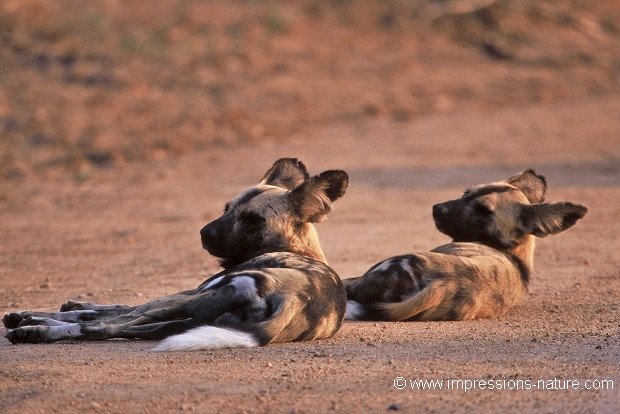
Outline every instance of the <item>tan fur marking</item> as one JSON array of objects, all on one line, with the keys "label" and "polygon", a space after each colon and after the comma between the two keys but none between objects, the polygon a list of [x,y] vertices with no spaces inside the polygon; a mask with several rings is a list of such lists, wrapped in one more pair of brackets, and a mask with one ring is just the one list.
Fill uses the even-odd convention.
[{"label": "tan fur marking", "polygon": [[534,262],[535,240],[536,240],[535,236],[529,234],[525,236],[525,242],[509,250],[509,252],[520,259],[525,263],[529,270],[534,270]]},{"label": "tan fur marking", "polygon": [[400,321],[408,319],[440,305],[444,300],[447,293],[452,289],[452,284],[446,281],[438,280],[432,283],[419,293],[401,302],[393,303],[382,303],[378,306],[388,313],[390,320]]}]

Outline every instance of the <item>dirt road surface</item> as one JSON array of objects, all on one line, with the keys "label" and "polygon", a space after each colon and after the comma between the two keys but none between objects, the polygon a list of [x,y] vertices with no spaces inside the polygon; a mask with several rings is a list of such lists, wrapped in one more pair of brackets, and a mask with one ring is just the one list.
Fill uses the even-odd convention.
[{"label": "dirt road surface", "polygon": [[[276,146],[217,147],[212,151],[98,171],[90,181],[80,183],[71,177],[0,184],[0,213],[2,218],[0,307],[4,312],[25,309],[53,310],[66,300],[135,304],[195,286],[217,270],[216,261],[200,248],[198,231],[204,223],[218,216],[225,201],[260,178],[272,161],[281,156],[299,156],[314,174],[328,168],[343,168],[351,174],[350,187],[327,221],[317,226],[329,263],[344,278],[360,274],[376,262],[391,255],[430,249],[448,240],[433,228],[431,204],[460,196],[460,190],[469,185],[505,178],[529,166],[548,177],[550,201],[568,200],[588,206],[590,213],[569,232],[538,241],[531,294],[502,319],[465,322],[413,323],[383,323],[347,322],[332,340],[267,346],[263,348],[180,353],[153,353],[150,341],[117,341],[13,346],[5,339],[0,340],[0,406],[3,412],[183,412],[386,412],[390,410],[450,412],[616,412],[620,406],[620,257],[618,253],[620,226],[620,146],[614,131],[620,130],[620,99],[605,99],[572,105],[437,115],[406,125],[370,121],[313,130],[311,140],[301,137]],[[396,389],[396,377],[412,380],[443,380],[446,388],[451,379],[478,381],[477,389],[438,389]],[[539,380],[570,380],[569,389],[538,389]],[[521,385],[522,389],[478,389],[480,379],[507,388]],[[613,380],[613,389],[584,389],[603,386],[601,380]]]}]

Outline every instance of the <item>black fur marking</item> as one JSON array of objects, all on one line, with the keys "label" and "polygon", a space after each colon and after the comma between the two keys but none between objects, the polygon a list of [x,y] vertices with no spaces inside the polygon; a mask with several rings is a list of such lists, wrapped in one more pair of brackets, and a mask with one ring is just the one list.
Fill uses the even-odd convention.
[{"label": "black fur marking", "polygon": [[530,281],[531,271],[524,261],[519,258],[516,256],[509,253],[505,254],[515,263],[519,270],[521,279],[526,286],[528,286]]},{"label": "black fur marking", "polygon": [[247,203],[254,198],[259,195],[263,193],[265,190],[260,188],[253,188],[244,193],[243,196],[238,200],[236,200],[236,205],[242,205]]},{"label": "black fur marking", "polygon": [[512,191],[515,189],[511,187],[504,185],[490,185],[486,186],[473,190],[469,190],[464,194],[463,199],[468,201],[472,199],[485,196],[494,193],[498,193],[496,194]]},{"label": "black fur marking", "polygon": [[[366,281],[347,286],[347,299],[355,301],[362,304],[367,304],[379,302],[386,303],[398,302],[420,291],[423,287],[423,282],[421,277],[423,268],[423,261],[414,255],[405,255],[391,258],[372,267],[366,274],[377,274],[372,278],[368,278]],[[411,269],[410,271],[402,267],[402,262],[406,262]],[[389,266],[385,269],[385,262],[389,261]],[[378,268],[384,269],[378,272]]]}]

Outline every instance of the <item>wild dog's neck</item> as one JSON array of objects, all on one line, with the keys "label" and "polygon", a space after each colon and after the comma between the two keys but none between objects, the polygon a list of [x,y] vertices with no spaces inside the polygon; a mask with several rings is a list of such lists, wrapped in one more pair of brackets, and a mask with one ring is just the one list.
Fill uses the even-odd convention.
[{"label": "wild dog's neck", "polygon": [[534,270],[534,266],[533,262],[534,258],[535,240],[535,236],[527,234],[524,242],[509,250],[509,252],[523,261],[530,270]]},{"label": "wild dog's neck", "polygon": [[319,242],[318,235],[314,226],[309,223],[305,223],[297,234],[291,238],[291,242],[289,248],[291,252],[307,256],[327,264],[327,262]]}]

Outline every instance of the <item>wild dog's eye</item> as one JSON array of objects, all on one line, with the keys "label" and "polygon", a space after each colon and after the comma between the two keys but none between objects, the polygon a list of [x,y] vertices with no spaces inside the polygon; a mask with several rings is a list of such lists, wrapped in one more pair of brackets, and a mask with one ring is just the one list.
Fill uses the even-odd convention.
[{"label": "wild dog's eye", "polygon": [[226,212],[228,211],[230,207],[230,203],[226,203],[226,205],[224,207],[223,211]]},{"label": "wild dog's eye", "polygon": [[493,210],[486,205],[484,204],[477,204],[479,203],[475,204],[475,213],[479,215],[485,217],[489,216],[493,214]]},{"label": "wild dog's eye", "polygon": [[240,218],[245,224],[250,225],[260,225],[264,223],[265,222],[265,218],[258,214],[254,212],[245,212],[241,214]]}]

